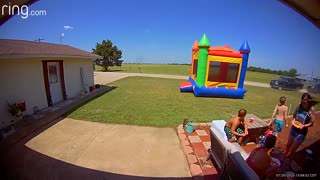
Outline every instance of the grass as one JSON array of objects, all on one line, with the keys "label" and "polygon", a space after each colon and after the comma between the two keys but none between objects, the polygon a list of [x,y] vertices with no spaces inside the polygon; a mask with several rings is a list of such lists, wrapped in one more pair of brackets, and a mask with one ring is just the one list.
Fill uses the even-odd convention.
[{"label": "grass", "polygon": [[[189,76],[190,70],[190,65],[178,65],[158,64],[124,64],[120,67],[110,67],[110,71],[115,71],[133,73],[140,73],[153,74],[163,74],[178,75]],[[269,83],[270,81],[271,80],[276,79],[280,76],[279,75],[264,73],[255,72],[247,71],[246,77],[245,81],[252,81],[265,83]],[[96,71],[102,71],[101,67],[96,65]]]},{"label": "grass", "polygon": [[248,81],[252,81],[256,82],[267,83],[269,84],[271,80],[277,79],[281,76],[279,75],[266,73],[256,72],[247,71],[245,80]]},{"label": "grass", "polygon": [[[190,65],[178,65],[158,64],[123,64],[123,65],[119,67],[115,66],[114,67],[110,67],[110,71],[118,71],[132,73],[137,73],[156,74],[162,74],[181,75],[185,75],[185,76],[189,75],[190,71]],[[96,70],[98,71],[102,71],[102,69],[101,67],[96,65]]]},{"label": "grass", "polygon": [[187,117],[196,122],[210,122],[215,119],[229,119],[231,115],[236,114],[240,108],[248,109],[248,113],[252,113],[263,119],[270,118],[275,106],[280,96],[286,96],[288,106],[292,103],[291,114],[300,100],[301,93],[290,91],[281,91],[270,88],[257,87],[253,86],[245,86],[247,92],[244,99],[208,98],[196,97],[191,93],[180,93],[178,86],[183,80],[156,78],[140,77],[128,77],[111,83],[118,87],[114,90],[101,96],[82,106],[67,116],[76,119],[87,120],[99,122],[123,124],[128,124],[144,126],[169,127],[175,127],[183,122],[183,118]]}]

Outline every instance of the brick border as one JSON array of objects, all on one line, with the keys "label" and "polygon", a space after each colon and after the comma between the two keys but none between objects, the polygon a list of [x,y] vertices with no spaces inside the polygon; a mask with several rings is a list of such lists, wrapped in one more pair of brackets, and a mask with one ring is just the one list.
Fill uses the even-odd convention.
[{"label": "brick border", "polygon": [[[181,146],[185,155],[187,161],[189,165],[190,172],[192,176],[192,179],[197,180],[203,180],[205,174],[202,168],[198,159],[195,154],[194,150],[189,140],[185,134],[185,131],[182,124],[181,124],[177,127],[177,131]],[[211,126],[211,123],[195,123],[195,127],[202,126]]]}]

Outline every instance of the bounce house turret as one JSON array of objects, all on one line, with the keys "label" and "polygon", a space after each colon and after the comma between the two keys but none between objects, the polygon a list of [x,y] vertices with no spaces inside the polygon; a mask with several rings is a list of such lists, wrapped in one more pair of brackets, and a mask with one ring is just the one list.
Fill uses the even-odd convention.
[{"label": "bounce house turret", "polygon": [[199,49],[198,62],[198,66],[197,77],[196,81],[197,85],[202,86],[206,85],[205,84],[206,69],[207,65],[208,54],[208,50],[210,46],[210,44],[209,40],[208,40],[206,35],[204,34],[198,45]]},{"label": "bounce house turret", "polygon": [[244,82],[246,74],[247,69],[248,61],[250,50],[250,49],[249,45],[247,41],[244,41],[239,50],[242,55],[242,66],[240,75],[239,84],[238,88],[243,88],[244,86]]},{"label": "bounce house turret", "polygon": [[195,41],[192,47],[192,51],[194,52],[199,50],[198,43],[198,41]]},{"label": "bounce house turret", "polygon": [[224,46],[220,46],[210,47],[210,43],[205,33],[199,42],[199,44],[196,40],[192,47],[192,58],[190,75],[189,80],[180,84],[180,92],[193,92],[194,96],[218,97],[235,98],[243,98],[246,91],[243,87],[248,61],[250,50],[250,48],[247,41],[244,42],[240,48],[240,52],[234,50],[230,48],[229,43]]}]

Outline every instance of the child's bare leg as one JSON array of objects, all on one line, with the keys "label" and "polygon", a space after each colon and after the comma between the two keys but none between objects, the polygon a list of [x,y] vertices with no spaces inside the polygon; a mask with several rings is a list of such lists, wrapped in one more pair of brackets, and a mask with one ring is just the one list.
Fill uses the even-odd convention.
[{"label": "child's bare leg", "polygon": [[233,137],[227,141],[231,142],[229,143],[232,143],[236,141],[236,137]]},{"label": "child's bare leg", "polygon": [[243,135],[242,137],[239,137],[238,139],[238,143],[241,145],[244,139]]},{"label": "child's bare leg", "polygon": [[289,138],[287,143],[286,150],[284,154],[285,154],[285,157],[288,157],[291,153],[291,151],[289,155],[289,150],[290,150],[293,143],[294,139],[290,134],[289,137]]}]

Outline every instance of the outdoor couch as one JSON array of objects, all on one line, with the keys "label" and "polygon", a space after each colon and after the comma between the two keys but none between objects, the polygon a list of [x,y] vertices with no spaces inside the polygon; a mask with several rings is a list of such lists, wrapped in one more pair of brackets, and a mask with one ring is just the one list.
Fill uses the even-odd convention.
[{"label": "outdoor couch", "polygon": [[212,159],[218,170],[220,179],[260,179],[251,168],[247,164],[245,160],[248,158],[249,154],[244,150],[241,147],[238,143],[232,143],[228,142],[224,131],[224,127],[226,122],[223,120],[213,120],[210,129],[211,147],[209,151],[210,158]]}]

